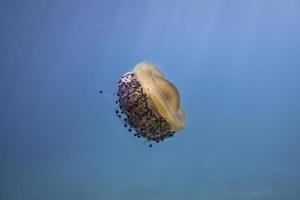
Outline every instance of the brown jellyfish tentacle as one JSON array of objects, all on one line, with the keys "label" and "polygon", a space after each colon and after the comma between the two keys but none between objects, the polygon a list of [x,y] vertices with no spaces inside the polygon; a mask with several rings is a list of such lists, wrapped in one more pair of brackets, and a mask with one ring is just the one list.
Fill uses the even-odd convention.
[{"label": "brown jellyfish tentacle", "polygon": [[119,97],[119,104],[122,111],[126,116],[127,122],[130,126],[136,130],[137,134],[134,136],[141,136],[149,140],[153,140],[158,141],[162,140],[167,137],[171,130],[169,125],[167,121],[162,118],[159,113],[157,113],[153,110],[152,103],[149,97],[144,93],[143,89],[133,73],[127,73],[123,75],[119,83],[119,87],[118,91]]}]

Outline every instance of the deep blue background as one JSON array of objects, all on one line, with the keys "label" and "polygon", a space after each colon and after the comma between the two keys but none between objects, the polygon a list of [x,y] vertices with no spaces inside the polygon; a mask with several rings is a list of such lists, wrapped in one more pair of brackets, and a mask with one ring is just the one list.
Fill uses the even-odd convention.
[{"label": "deep blue background", "polygon": [[[35,199],[85,199],[89,200],[108,199],[143,199],[147,200],[182,199],[225,200],[264,199],[281,200],[300,199],[300,2],[296,0],[251,0],[247,1],[203,0],[196,1],[162,0],[141,1],[109,0],[105,1],[81,0],[64,1],[60,0],[29,0],[25,1],[0,1],[0,88],[1,92],[0,111],[0,200]],[[122,74],[132,69],[134,65],[143,60],[151,61],[159,66],[164,73],[179,89],[187,118],[186,128],[171,139],[149,148],[147,143],[136,139],[123,128],[121,123],[114,115],[114,99],[98,95],[99,88],[113,94],[117,88],[117,82]]]}]

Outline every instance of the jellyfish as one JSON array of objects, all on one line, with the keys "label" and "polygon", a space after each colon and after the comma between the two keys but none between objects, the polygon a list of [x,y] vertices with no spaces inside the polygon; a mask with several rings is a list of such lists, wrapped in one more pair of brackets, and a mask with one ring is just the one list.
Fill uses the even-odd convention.
[{"label": "jellyfish", "polygon": [[120,112],[116,111],[118,117],[124,116],[124,120],[125,122],[124,127],[129,128],[129,132],[135,132],[133,136],[145,138],[148,141],[154,141],[159,142],[174,135],[178,131],[184,128],[185,124],[185,115],[182,107],[180,103],[180,95],[175,85],[165,78],[161,71],[154,65],[146,62],[143,62],[136,65],[133,71],[125,73],[118,82],[117,101],[115,102],[119,104]]}]

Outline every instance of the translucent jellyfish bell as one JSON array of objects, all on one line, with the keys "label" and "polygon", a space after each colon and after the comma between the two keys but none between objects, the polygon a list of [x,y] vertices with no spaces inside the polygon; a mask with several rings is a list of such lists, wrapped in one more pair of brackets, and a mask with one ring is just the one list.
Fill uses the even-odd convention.
[{"label": "translucent jellyfish bell", "polygon": [[129,126],[135,129],[137,136],[141,136],[149,140],[159,141],[172,136],[175,132],[184,128],[185,122],[185,116],[182,108],[180,104],[180,96],[176,86],[166,79],[159,69],[152,64],[143,62],[136,65],[133,71],[127,73],[122,76],[119,82],[118,95],[119,99],[118,100],[122,113],[126,116],[126,120]]},{"label": "translucent jellyfish bell", "polygon": [[159,69],[153,65],[148,63],[140,63],[135,67],[133,71],[141,85],[144,91],[149,98],[152,104],[151,107],[154,110],[164,118],[170,125],[171,131],[177,131],[184,128],[185,122],[185,116],[182,108],[180,104],[180,96],[178,91],[174,84],[167,80]]}]

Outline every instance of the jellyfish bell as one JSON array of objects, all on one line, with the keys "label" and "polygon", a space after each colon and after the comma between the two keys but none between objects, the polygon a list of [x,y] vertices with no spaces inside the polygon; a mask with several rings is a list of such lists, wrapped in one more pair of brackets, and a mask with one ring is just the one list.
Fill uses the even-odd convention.
[{"label": "jellyfish bell", "polygon": [[185,122],[185,116],[182,108],[180,104],[180,96],[178,91],[175,85],[166,79],[162,73],[158,68],[151,64],[147,63],[140,63],[134,68],[133,72],[136,76],[142,87],[145,94],[149,97],[148,101],[152,103],[151,107],[157,114],[162,116],[170,125],[171,131],[178,131],[184,128]]},{"label": "jellyfish bell", "polygon": [[118,91],[117,93],[119,106],[121,111],[125,116],[127,124],[135,130],[138,137],[141,137],[158,142],[172,136],[176,132],[184,128],[185,124],[185,115],[180,103],[180,95],[175,85],[166,79],[162,73],[157,67],[149,63],[143,62],[136,65],[133,71],[125,73],[118,82]]}]

